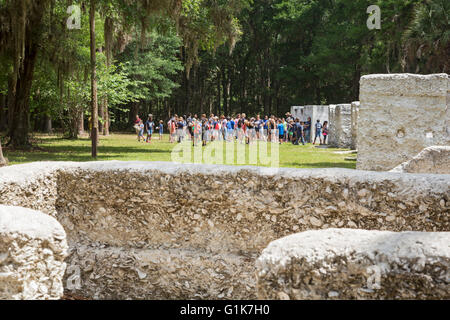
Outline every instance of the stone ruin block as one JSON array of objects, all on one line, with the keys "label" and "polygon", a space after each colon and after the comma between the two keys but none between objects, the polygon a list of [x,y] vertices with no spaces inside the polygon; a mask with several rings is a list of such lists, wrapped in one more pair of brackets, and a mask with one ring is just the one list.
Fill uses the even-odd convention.
[{"label": "stone ruin block", "polygon": [[352,138],[350,147],[353,151],[357,149],[357,132],[358,118],[360,103],[359,101],[356,101],[351,103],[351,134]]},{"label": "stone ruin block", "polygon": [[391,170],[391,172],[418,173],[448,174],[450,174],[450,146],[433,146],[424,149],[416,156],[410,160],[398,166]]},{"label": "stone ruin block", "polygon": [[357,169],[380,171],[387,171],[411,159],[427,147],[437,145],[450,145],[450,108],[450,91],[449,78],[447,74],[418,75],[412,74],[380,74],[363,76],[360,82],[360,106],[358,126],[358,150]]},{"label": "stone ruin block", "polygon": [[351,104],[339,104],[337,105],[330,105],[329,114],[330,127],[329,132],[329,145],[333,147],[342,148],[350,148],[352,144],[352,135],[351,131],[352,125],[351,126],[352,120],[352,109]]},{"label": "stone ruin block", "polygon": [[63,286],[62,281],[65,271],[66,265],[64,261],[67,255],[68,248],[64,229],[55,219],[43,213],[29,209],[0,205],[0,300],[11,300],[60,299],[63,294]]},{"label": "stone ruin block", "polygon": [[257,285],[258,299],[290,299],[294,300],[313,299],[450,299],[450,232],[404,232],[372,231],[353,229],[325,229],[327,230],[308,231],[288,236],[271,242],[258,259],[256,263],[257,269]]},{"label": "stone ruin block", "polygon": [[329,129],[328,140],[328,144],[331,146],[336,146],[337,144],[336,135],[334,134],[332,134],[332,132],[336,132],[336,121],[335,123],[336,117],[336,105],[330,105],[329,108],[329,126],[328,124]]},{"label": "stone ruin block", "polygon": [[256,299],[255,261],[270,242],[294,233],[315,229],[340,228],[399,231],[450,231],[450,175],[408,174],[385,172],[371,172],[337,168],[321,169],[304,169],[282,168],[276,171],[266,171],[267,168],[188,164],[177,164],[165,162],[132,162],[108,161],[79,163],[53,162],[31,163],[0,168],[0,204],[24,206],[47,213],[55,217],[66,231],[69,250],[66,273],[63,279],[66,294],[91,299]]}]

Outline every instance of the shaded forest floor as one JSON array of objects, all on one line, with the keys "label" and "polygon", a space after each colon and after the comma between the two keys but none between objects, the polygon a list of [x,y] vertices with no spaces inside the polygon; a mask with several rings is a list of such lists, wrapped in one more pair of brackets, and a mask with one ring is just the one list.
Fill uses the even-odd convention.
[{"label": "shaded forest floor", "polygon": [[[53,135],[36,134],[34,137],[34,142],[38,147],[31,151],[10,150],[6,148],[3,149],[4,154],[9,160],[10,164],[18,164],[39,161],[92,161],[90,141],[88,137],[84,137],[77,140],[69,140]],[[98,160],[144,161],[171,161],[171,154],[172,150],[177,144],[169,143],[169,136],[165,134],[162,141],[158,140],[159,136],[149,144],[142,142],[138,142],[136,136],[132,134],[113,134],[107,137],[101,136],[100,139]],[[280,167],[313,168],[328,168],[335,167],[355,169],[356,165],[356,161],[352,160],[346,160],[349,154],[336,154],[335,151],[342,151],[346,149],[322,148],[317,148],[311,144],[295,146],[289,143],[283,143],[279,149],[279,155]],[[248,158],[248,145],[246,153]]]}]

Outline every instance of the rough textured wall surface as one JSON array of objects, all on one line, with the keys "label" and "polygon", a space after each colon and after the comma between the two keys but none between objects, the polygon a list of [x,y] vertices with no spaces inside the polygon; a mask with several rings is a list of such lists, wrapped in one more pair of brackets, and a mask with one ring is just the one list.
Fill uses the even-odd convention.
[{"label": "rough textured wall surface", "polygon": [[353,151],[357,149],[357,136],[358,128],[357,130],[358,123],[358,119],[360,103],[361,102],[357,101],[351,103],[351,134],[352,138],[351,139],[351,143],[350,147]]},{"label": "rough textured wall surface", "polygon": [[[49,175],[56,179],[56,193],[48,197],[55,200],[55,216],[66,230],[71,253],[67,261],[72,271],[67,273],[66,278],[75,284],[70,292],[100,299],[109,298],[149,298],[158,299],[194,298],[211,299],[220,298],[247,299],[256,298],[255,261],[265,247],[272,241],[290,234],[311,229],[324,229],[332,227],[388,230],[395,231],[450,231],[449,217],[450,203],[450,175],[424,175],[370,172],[342,169],[280,169],[276,172],[250,167],[203,165],[177,165],[172,163],[128,162],[108,162],[49,164],[55,171]],[[35,172],[35,165],[21,165],[0,169],[0,178],[8,169],[11,175],[19,171],[28,176],[30,184],[36,183],[45,172]],[[35,195],[18,192],[19,198],[14,200],[8,192],[7,202],[15,201],[33,208]],[[0,190],[10,188],[12,181],[4,181],[0,186]],[[28,183],[18,183],[23,190],[29,189]]]},{"label": "rough textured wall surface", "polygon": [[450,232],[395,232],[340,229],[327,229],[329,230],[308,231],[283,238],[271,243],[257,260],[258,278],[258,298],[263,299],[450,299]]},{"label": "rough textured wall surface", "polygon": [[330,105],[329,108],[329,125],[328,144],[331,146],[337,146],[338,144],[337,136],[335,133],[337,132],[336,117],[336,105]]},{"label": "rough textured wall surface", "polygon": [[35,162],[20,166],[11,166],[0,168],[0,204],[31,208],[56,217],[55,203],[57,198],[57,188],[56,184],[57,178],[57,171],[71,165],[76,165],[75,163],[65,162]]},{"label": "rough textured wall surface", "polygon": [[450,174],[450,146],[431,146],[433,147],[428,147],[423,150],[416,156],[410,160],[398,166],[391,170],[391,172],[421,173],[448,174]]},{"label": "rough textured wall surface", "polygon": [[352,144],[352,134],[351,130],[352,116],[352,109],[351,104],[340,104],[332,107],[329,111],[330,127],[329,133],[330,137],[330,146],[341,148],[350,148]]},{"label": "rough textured wall surface", "polygon": [[63,294],[63,287],[62,282],[66,265],[64,261],[67,255],[68,248],[64,228],[53,218],[40,212],[24,208],[0,205],[0,300],[5,299],[11,300],[18,299],[60,299]]},{"label": "rough textured wall surface", "polygon": [[411,159],[426,147],[437,145],[450,145],[450,130],[449,126],[450,114],[448,95],[450,90],[448,74],[421,75],[405,74],[390,74],[388,75],[370,75],[362,77],[360,83],[360,107],[358,129],[358,153],[357,168],[364,170],[387,171]]}]

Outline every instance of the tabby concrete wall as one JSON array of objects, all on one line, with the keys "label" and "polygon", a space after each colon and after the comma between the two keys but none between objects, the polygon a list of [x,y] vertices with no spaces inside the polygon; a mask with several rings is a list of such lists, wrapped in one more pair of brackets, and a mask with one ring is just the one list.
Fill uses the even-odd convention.
[{"label": "tabby concrete wall", "polygon": [[358,121],[360,102],[358,101],[354,101],[356,102],[352,102],[351,107],[351,143],[350,147],[353,151],[357,149],[357,136],[358,128],[357,130],[358,125]]},{"label": "tabby concrete wall", "polygon": [[352,109],[351,104],[340,104],[338,105],[332,107],[330,106],[329,116],[330,122],[330,146],[341,148],[350,148],[352,145]]},{"label": "tabby concrete wall", "polygon": [[67,248],[66,235],[62,226],[53,218],[40,212],[24,208],[0,205],[0,300],[33,299],[60,299],[63,294],[63,285],[62,281],[66,265],[64,261],[67,255]]},{"label": "tabby concrete wall", "polygon": [[450,146],[431,146],[433,147],[428,147],[421,151],[418,155],[414,157],[410,160],[398,166],[391,170],[391,172],[419,173],[449,174],[450,174]]},{"label": "tabby concrete wall", "polygon": [[136,298],[171,299],[181,298],[198,299],[256,299],[255,261],[265,247],[272,241],[290,234],[312,229],[324,229],[332,227],[387,230],[394,231],[449,231],[450,175],[405,174],[368,172],[343,169],[283,169],[273,172],[254,167],[245,167],[202,165],[178,165],[170,163],[126,162],[114,162],[84,163],[48,163],[13,166],[0,169],[0,203],[40,209],[54,216],[65,228],[70,249],[66,279],[71,285],[65,289],[72,293],[99,299],[109,298],[114,299]]},{"label": "tabby concrete wall", "polygon": [[329,108],[329,125],[328,144],[335,147],[338,146],[338,141],[336,133],[337,132],[336,115],[336,105],[330,105]]},{"label": "tabby concrete wall", "polygon": [[450,299],[450,232],[397,232],[344,229],[328,229],[302,232],[272,242],[257,260],[258,290],[258,298],[264,299]]},{"label": "tabby concrete wall", "polygon": [[450,145],[450,94],[449,78],[447,74],[420,75],[410,74],[363,75],[360,82],[360,100],[361,104],[359,113],[358,134],[358,147],[357,168],[363,170],[388,171],[414,157],[424,148],[435,145]]}]

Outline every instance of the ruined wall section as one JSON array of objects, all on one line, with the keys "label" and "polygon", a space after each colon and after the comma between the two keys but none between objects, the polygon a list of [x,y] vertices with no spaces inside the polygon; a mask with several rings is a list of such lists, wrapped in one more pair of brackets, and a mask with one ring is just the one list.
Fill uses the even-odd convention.
[{"label": "ruined wall section", "polygon": [[350,148],[353,150],[357,150],[358,128],[358,119],[359,115],[360,101],[356,101],[351,103],[351,143]]},{"label": "ruined wall section", "polygon": [[308,231],[276,240],[267,247],[256,262],[258,279],[257,289],[259,299],[290,299],[294,300],[315,299],[450,299],[450,232],[394,232],[367,230],[339,229],[326,229],[328,230]]},{"label": "ruined wall section", "polygon": [[64,228],[53,218],[40,212],[24,208],[0,205],[0,300],[33,300],[37,299],[46,300],[60,299],[63,294],[63,278],[66,265],[65,260],[68,248]]},{"label": "ruined wall section", "polygon": [[[345,169],[281,169],[273,171],[255,167],[200,165],[179,165],[171,163],[110,161],[86,163],[47,163],[40,166],[53,168],[36,174],[34,164],[7,167],[0,169],[0,177],[8,176],[8,172],[18,172],[32,179],[16,183],[11,176],[0,183],[1,204],[15,202],[26,207],[35,207],[36,194],[46,193],[56,218],[66,230],[70,251],[67,262],[72,272],[66,274],[65,281],[70,279],[75,285],[65,289],[72,293],[98,299],[147,298],[159,299],[180,298],[219,299],[223,298],[244,299],[256,298],[255,261],[265,247],[272,241],[291,234],[312,229],[341,228],[399,231],[450,231],[448,211],[450,210],[450,175],[409,174],[369,172]],[[49,190],[45,184],[31,193],[25,192],[38,181],[46,181],[42,174],[52,181]]]},{"label": "ruined wall section", "polygon": [[450,82],[447,74],[420,75],[410,74],[381,74],[362,76],[360,84],[360,107],[358,129],[358,148],[357,169],[363,170],[388,171],[412,158],[425,148],[433,145],[450,146],[449,123],[450,119],[449,98]]}]

